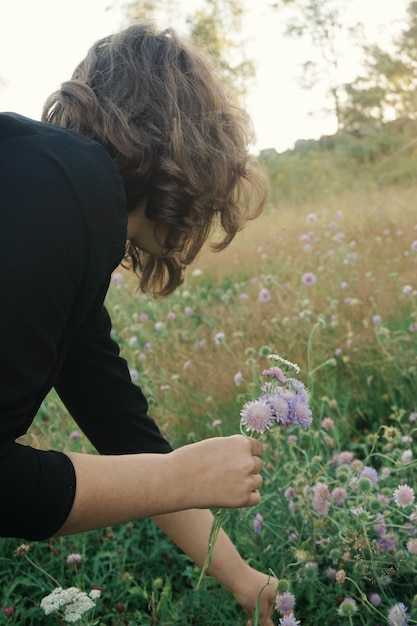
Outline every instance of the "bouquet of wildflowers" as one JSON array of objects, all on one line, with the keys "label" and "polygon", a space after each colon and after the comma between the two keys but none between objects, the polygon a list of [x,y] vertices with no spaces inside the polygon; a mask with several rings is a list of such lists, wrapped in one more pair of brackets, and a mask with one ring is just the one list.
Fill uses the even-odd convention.
[{"label": "bouquet of wildflowers", "polygon": [[300,371],[298,366],[276,355],[271,354],[267,357],[274,363],[269,369],[264,370],[262,374],[268,379],[261,388],[261,394],[257,399],[246,402],[241,411],[241,432],[248,431],[253,437],[254,433],[261,434],[273,427],[278,426],[287,430],[295,425],[304,428],[310,425],[312,421],[312,414],[309,404],[310,393],[302,382],[290,375],[294,371],[297,375]]},{"label": "bouquet of wildflowers", "polygon": [[[305,428],[312,423],[312,413],[309,405],[310,393],[303,383],[293,376],[301,371],[297,365],[274,354],[269,354],[268,359],[272,362],[270,367],[261,373],[267,380],[262,384],[259,397],[245,403],[240,413],[240,429],[242,433],[251,436],[262,435],[266,431],[275,427],[286,429],[296,426]],[[200,585],[205,572],[211,561],[212,554],[222,523],[225,510],[221,508],[215,515],[209,538],[208,553],[197,584],[197,590]]]}]

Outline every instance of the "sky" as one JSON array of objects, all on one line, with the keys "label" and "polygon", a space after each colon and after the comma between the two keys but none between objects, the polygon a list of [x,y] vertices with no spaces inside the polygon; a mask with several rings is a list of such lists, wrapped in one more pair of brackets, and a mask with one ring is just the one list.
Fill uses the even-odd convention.
[{"label": "sky", "polygon": [[[73,0],[64,2],[55,0],[0,0],[0,75],[7,83],[0,88],[0,110],[16,112],[39,120],[44,101],[72,72],[94,41],[122,28],[122,15],[112,0]],[[323,87],[307,91],[300,87],[301,64],[315,55],[306,40],[294,40],[283,36],[283,14],[267,8],[272,0],[247,0],[249,9],[244,24],[244,34],[247,56],[256,62],[256,77],[250,84],[245,106],[252,118],[256,135],[255,151],[273,147],[279,152],[291,148],[298,139],[316,138],[336,131],[334,116],[322,114],[325,103]],[[365,24],[367,41],[388,42],[394,32],[398,32],[409,0],[346,0],[352,22],[358,20]],[[358,59],[353,48],[347,44],[340,59],[344,81],[354,80],[358,73]],[[196,3],[189,0],[183,0],[194,7]],[[181,31],[181,25],[173,24]]]}]

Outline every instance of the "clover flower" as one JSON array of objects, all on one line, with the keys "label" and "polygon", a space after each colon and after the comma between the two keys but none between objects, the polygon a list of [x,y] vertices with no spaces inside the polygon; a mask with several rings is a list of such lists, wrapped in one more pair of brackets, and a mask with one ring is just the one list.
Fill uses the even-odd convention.
[{"label": "clover flower", "polygon": [[389,626],[407,626],[410,615],[407,610],[407,608],[402,602],[398,602],[389,610],[388,615],[388,622]]},{"label": "clover flower", "polygon": [[394,490],[393,495],[394,501],[396,505],[402,508],[405,508],[411,505],[414,501],[415,496],[414,491],[412,488],[405,484],[399,486]]}]

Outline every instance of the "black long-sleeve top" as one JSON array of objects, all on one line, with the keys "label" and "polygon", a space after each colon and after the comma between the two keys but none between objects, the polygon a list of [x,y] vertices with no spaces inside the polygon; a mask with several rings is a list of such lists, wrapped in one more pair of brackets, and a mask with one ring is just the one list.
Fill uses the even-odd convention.
[{"label": "black long-sleeve top", "polygon": [[127,218],[123,182],[108,153],[99,144],[76,133],[4,112],[0,117],[0,499],[0,536],[38,540],[50,537],[62,526],[73,504],[76,486],[75,473],[70,459],[63,452],[38,450],[15,441],[29,428],[48,390],[55,388],[72,416],[99,452],[109,454],[148,452],[169,452],[171,448],[147,413],[147,402],[139,387],[132,383],[126,362],[119,356],[119,348],[110,336],[111,322],[103,304],[112,272],[124,256],[127,229]]}]

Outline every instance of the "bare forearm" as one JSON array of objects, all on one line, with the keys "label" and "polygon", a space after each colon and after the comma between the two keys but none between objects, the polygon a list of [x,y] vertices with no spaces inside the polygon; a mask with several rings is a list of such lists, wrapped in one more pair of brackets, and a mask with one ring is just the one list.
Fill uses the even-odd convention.
[{"label": "bare forearm", "polygon": [[168,454],[148,454],[105,456],[67,453],[74,466],[76,477],[76,493],[72,509],[66,521],[56,535],[65,535],[81,532],[146,517],[194,508],[231,507],[251,506],[260,502],[259,490],[262,480],[259,474],[261,466],[259,443],[239,435],[226,438],[214,438],[180,448]]},{"label": "bare forearm", "polygon": [[[192,509],[153,517],[152,519],[161,530],[170,537],[172,541],[192,559],[198,566],[202,567],[207,556],[209,536],[213,521],[213,515],[209,510],[197,509]],[[214,547],[210,564],[206,572],[217,580],[224,588],[233,593],[239,570],[246,567],[245,563],[226,533],[221,528]]]},{"label": "bare forearm", "polygon": [[[146,517],[158,512],[177,510],[184,506],[182,492],[171,483],[172,477],[168,455],[146,454],[136,455],[104,456],[67,453],[75,468],[77,484],[74,503],[69,516],[57,534],[62,535],[77,533]],[[165,482],[166,489],[160,489]],[[171,494],[175,493],[175,501]]]},{"label": "bare forearm", "polygon": [[[212,560],[206,572],[215,578],[227,591],[230,591],[249,617],[259,601],[260,619],[259,623],[265,626],[274,626],[270,616],[273,610],[277,583],[271,576],[255,570],[244,561],[231,541],[224,531],[220,530],[212,555]],[[153,517],[153,521],[198,565],[202,566],[207,555],[209,535],[213,520],[211,512],[207,510],[194,509]]]}]

